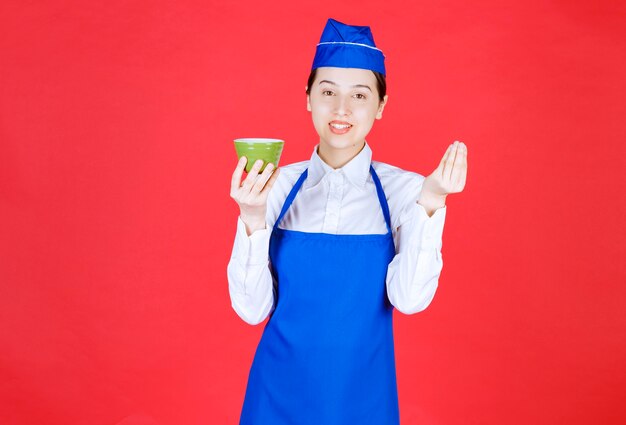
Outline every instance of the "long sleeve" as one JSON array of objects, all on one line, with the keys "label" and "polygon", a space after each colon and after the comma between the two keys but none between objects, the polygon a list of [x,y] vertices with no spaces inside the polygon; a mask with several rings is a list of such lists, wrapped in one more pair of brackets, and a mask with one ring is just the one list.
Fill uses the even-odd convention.
[{"label": "long sleeve", "polygon": [[266,223],[266,228],[255,231],[249,236],[247,235],[244,222],[238,217],[236,234],[231,257],[227,268],[227,272],[231,302],[233,308],[240,318],[249,324],[254,325],[261,323],[274,310],[275,288],[269,265],[269,243],[272,227]]},{"label": "long sleeve", "polygon": [[386,281],[388,297],[393,306],[404,314],[412,314],[422,311],[428,307],[434,297],[438,285],[438,281],[443,265],[441,250],[446,207],[439,208],[429,217],[424,207],[416,202],[412,202],[403,213],[404,217],[394,236],[396,248],[396,254],[388,268]]}]

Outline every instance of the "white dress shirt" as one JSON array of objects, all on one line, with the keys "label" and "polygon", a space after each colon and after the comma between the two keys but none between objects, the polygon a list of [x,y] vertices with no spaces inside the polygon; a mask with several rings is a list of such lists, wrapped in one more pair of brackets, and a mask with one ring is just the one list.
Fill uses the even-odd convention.
[{"label": "white dress shirt", "polygon": [[396,253],[389,265],[386,277],[387,295],[392,305],[405,315],[423,311],[433,299],[443,264],[441,249],[446,206],[439,208],[429,217],[423,206],[417,203],[425,176],[384,163],[371,160],[372,152],[366,141],[364,147],[351,161],[335,170],[319,157],[316,144],[310,160],[282,166],[278,177],[268,195],[266,222],[266,228],[257,230],[248,237],[244,222],[238,218],[235,240],[227,272],[232,307],[241,319],[252,325],[261,323],[275,309],[276,282],[272,275],[269,254],[269,242],[273,226],[289,193],[304,170],[308,167],[308,175],[293,202],[278,227],[289,230],[336,234],[386,234],[387,230],[384,217],[369,168],[371,164],[379,177],[388,201]]}]

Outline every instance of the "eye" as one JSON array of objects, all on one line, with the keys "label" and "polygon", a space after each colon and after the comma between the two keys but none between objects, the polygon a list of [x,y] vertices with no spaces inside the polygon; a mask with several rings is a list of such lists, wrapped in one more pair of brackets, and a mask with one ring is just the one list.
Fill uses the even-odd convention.
[{"label": "eye", "polygon": [[332,96],[332,91],[328,90],[324,90],[322,93],[322,95],[326,95],[326,93],[330,93]]},{"label": "eye", "polygon": [[358,98],[356,99],[360,99],[362,100],[366,99],[366,96],[360,93],[358,93],[354,95]]}]

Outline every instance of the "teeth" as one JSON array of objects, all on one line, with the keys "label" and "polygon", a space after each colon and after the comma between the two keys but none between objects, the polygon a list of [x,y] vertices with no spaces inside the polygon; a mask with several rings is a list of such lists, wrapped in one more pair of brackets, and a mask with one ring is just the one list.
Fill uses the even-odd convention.
[{"label": "teeth", "polygon": [[351,125],[345,124],[346,125],[335,124],[331,123],[331,127],[332,126],[335,128],[340,129],[344,129],[350,127],[351,127]]}]

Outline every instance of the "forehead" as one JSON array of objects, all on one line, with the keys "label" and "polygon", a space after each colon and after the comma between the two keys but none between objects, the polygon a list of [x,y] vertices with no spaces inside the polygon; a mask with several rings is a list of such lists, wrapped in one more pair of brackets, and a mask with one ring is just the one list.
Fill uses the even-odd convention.
[{"label": "forehead", "polygon": [[317,68],[316,81],[327,80],[331,81],[340,86],[350,86],[358,84],[368,85],[373,88],[376,83],[376,79],[372,71],[365,69],[353,68],[325,67]]}]

